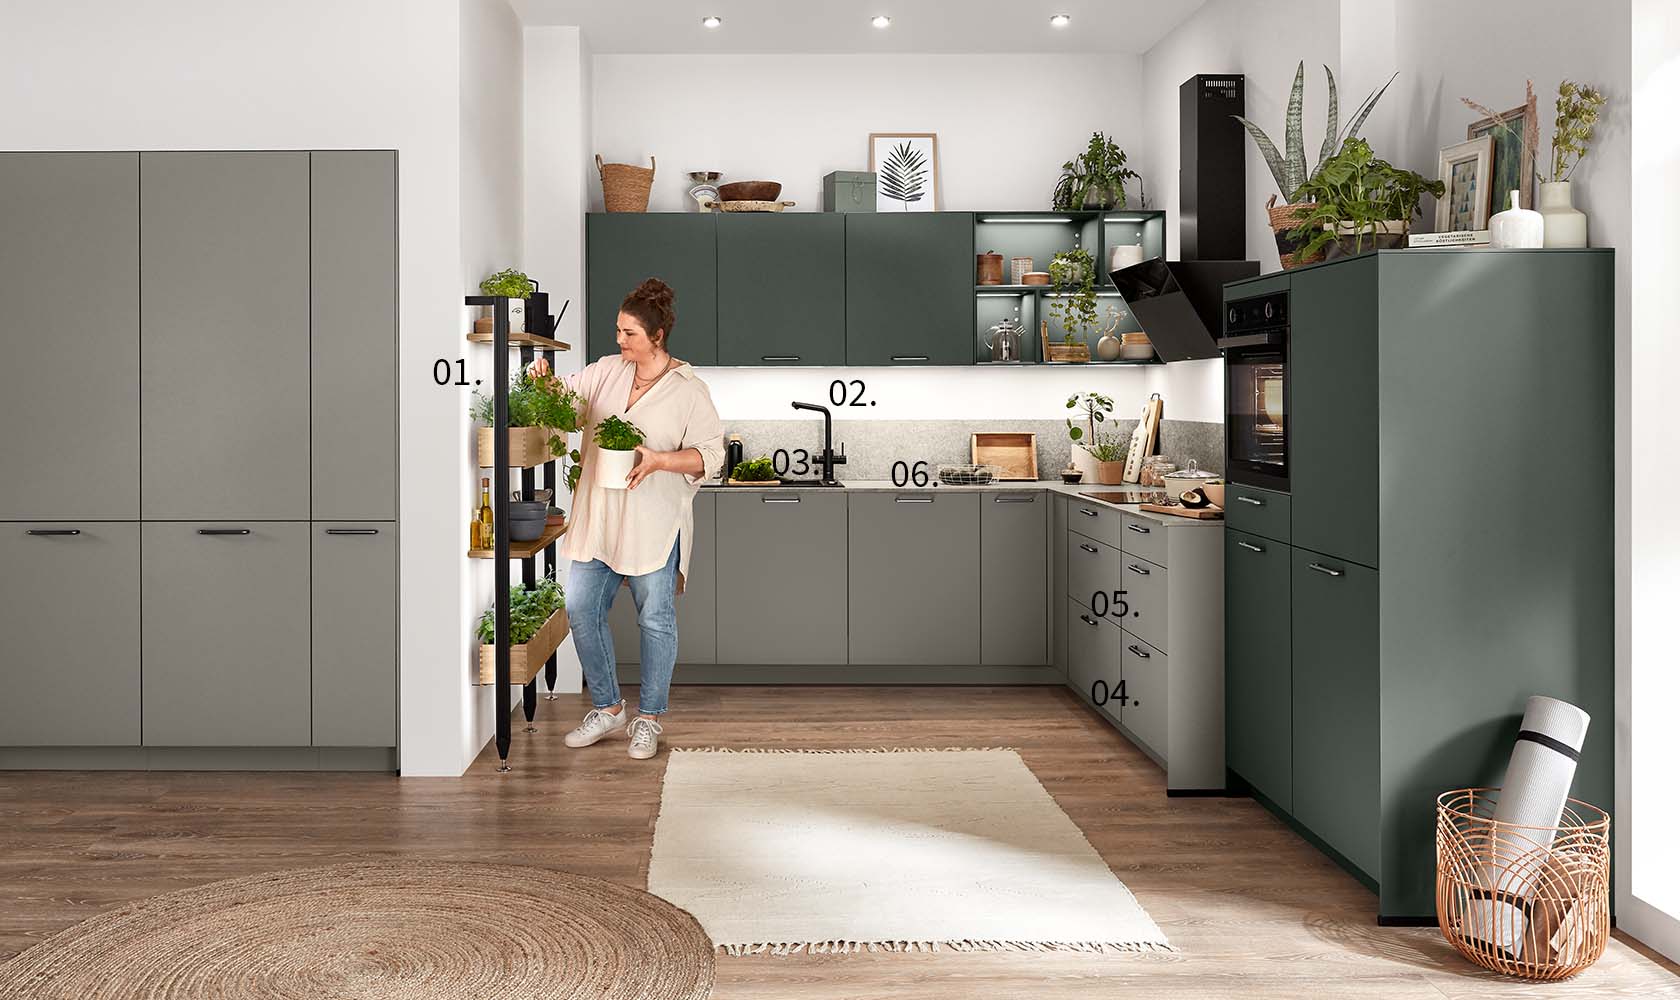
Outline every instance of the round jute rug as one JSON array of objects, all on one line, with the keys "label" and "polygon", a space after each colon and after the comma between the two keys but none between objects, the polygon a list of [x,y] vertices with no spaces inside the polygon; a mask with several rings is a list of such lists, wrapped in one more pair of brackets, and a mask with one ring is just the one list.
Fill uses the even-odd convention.
[{"label": "round jute rug", "polygon": [[714,980],[713,945],[690,914],[648,893],[602,880],[534,868],[396,860],[271,873],[227,880],[162,895],[90,918],[31,948],[0,968],[0,996],[49,1000],[201,998],[224,1000],[554,1000],[583,997],[634,1000],[697,1000],[709,996]]}]

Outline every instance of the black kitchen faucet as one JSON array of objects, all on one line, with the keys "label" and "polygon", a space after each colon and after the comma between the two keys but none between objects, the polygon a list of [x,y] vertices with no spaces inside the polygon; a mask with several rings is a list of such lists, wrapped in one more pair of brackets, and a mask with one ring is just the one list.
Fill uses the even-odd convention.
[{"label": "black kitchen faucet", "polygon": [[792,407],[797,410],[807,410],[822,413],[824,420],[824,433],[823,448],[819,459],[821,463],[821,482],[825,485],[838,485],[834,473],[834,466],[847,463],[844,453],[836,455],[833,450],[832,425],[832,416],[828,407],[799,401],[792,401]]}]

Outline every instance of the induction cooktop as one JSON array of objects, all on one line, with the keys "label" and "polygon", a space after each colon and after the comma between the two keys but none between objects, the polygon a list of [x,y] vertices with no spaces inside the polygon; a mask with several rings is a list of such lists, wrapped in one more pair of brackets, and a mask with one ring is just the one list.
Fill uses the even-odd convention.
[{"label": "induction cooktop", "polygon": [[1166,492],[1158,489],[1137,487],[1110,491],[1094,492],[1081,492],[1082,495],[1099,501],[1116,504],[1169,504],[1169,498]]}]

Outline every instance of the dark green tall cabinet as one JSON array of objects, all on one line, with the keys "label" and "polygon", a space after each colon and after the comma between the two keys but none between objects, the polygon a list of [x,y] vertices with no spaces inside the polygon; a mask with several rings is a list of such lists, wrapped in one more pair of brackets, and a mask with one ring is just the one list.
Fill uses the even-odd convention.
[{"label": "dark green tall cabinet", "polygon": [[672,333],[672,354],[697,366],[718,364],[718,239],[716,215],[695,213],[606,213],[586,216],[588,351],[590,360],[618,353],[615,339],[617,310],[626,295],[648,277],[658,277],[675,289],[677,324]]},{"label": "dark green tall cabinet", "polygon": [[1257,489],[1235,482],[1228,488],[1226,603],[1227,765],[1235,775],[1378,891],[1380,920],[1401,923],[1434,918],[1434,799],[1449,788],[1500,784],[1527,697],[1539,693],[1575,703],[1594,716],[1571,794],[1606,808],[1613,802],[1614,670],[1613,404],[1614,258],[1610,250],[1408,250],[1345,259],[1226,286],[1227,302],[1287,288],[1291,321],[1288,361],[1289,492]]}]

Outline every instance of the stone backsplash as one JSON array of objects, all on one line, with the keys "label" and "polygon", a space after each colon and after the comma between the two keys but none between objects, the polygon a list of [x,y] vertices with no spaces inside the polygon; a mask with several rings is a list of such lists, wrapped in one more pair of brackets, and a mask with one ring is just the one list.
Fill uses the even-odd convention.
[{"label": "stone backsplash", "polygon": [[[1063,420],[951,421],[834,420],[834,448],[846,454],[847,464],[836,467],[839,480],[891,480],[894,463],[926,461],[931,469],[943,464],[961,464],[970,461],[971,434],[979,432],[1031,432],[1037,434],[1038,478],[1053,480],[1068,463],[1071,446]],[[813,419],[725,421],[726,434],[740,434],[747,459],[785,449],[792,453],[802,449],[809,453],[814,467],[822,446],[822,420]],[[1192,457],[1203,470],[1223,473],[1223,427],[1221,423],[1167,420],[1162,423],[1157,451],[1183,466]],[[1136,420],[1116,419],[1105,425],[1129,437]],[[793,456],[797,473],[798,455]]]}]

